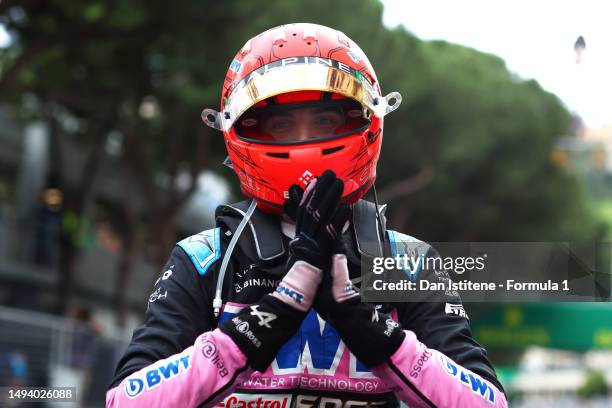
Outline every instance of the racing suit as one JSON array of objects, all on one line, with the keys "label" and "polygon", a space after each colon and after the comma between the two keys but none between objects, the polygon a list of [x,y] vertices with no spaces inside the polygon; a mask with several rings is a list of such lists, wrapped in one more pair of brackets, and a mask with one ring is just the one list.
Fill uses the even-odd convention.
[{"label": "racing suit", "polygon": [[[249,366],[245,356],[226,334],[215,328],[219,324],[274,290],[285,273],[289,235],[279,217],[256,211],[232,254],[225,279],[222,283],[223,307],[219,317],[215,317],[212,306],[222,257],[248,203],[220,206],[216,213],[217,227],[187,238],[176,245],[150,296],[144,325],[135,331],[131,342],[120,361],[107,395],[107,407],[201,406],[269,408],[307,407],[400,406],[400,400],[412,407],[452,407],[507,406],[505,395],[483,348],[473,340],[466,315],[458,297],[448,297],[443,302],[413,302],[375,305],[381,310],[392,315],[407,333],[402,344],[387,363],[370,369],[355,358],[334,329],[311,308],[296,334],[281,348],[272,364],[263,372],[255,372]],[[380,238],[373,203],[361,200],[354,205],[352,226],[346,233],[350,244],[347,255],[351,279],[361,275],[360,257],[375,256]],[[387,229],[387,238],[381,241],[391,252],[416,239]],[[431,274],[418,279],[439,279]]]}]

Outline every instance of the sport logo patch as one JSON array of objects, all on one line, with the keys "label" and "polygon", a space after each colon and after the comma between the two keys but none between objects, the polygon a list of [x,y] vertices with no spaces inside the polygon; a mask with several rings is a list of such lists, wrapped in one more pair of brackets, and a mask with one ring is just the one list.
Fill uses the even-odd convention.
[{"label": "sport logo patch", "polygon": [[138,378],[129,378],[125,386],[125,392],[128,397],[133,398],[139,395],[144,389],[144,382],[142,379]]},{"label": "sport logo patch", "polygon": [[188,370],[190,366],[190,360],[191,354],[183,354],[161,362],[152,366],[148,370],[140,372],[128,378],[125,384],[125,393],[130,398],[135,398],[142,394],[144,391],[148,391],[156,387],[164,381],[169,381]]},{"label": "sport logo patch", "polygon": [[344,399],[332,397],[308,395],[297,395],[294,406],[298,407],[337,408],[369,407],[384,406],[388,406],[388,401],[377,401],[355,400]]},{"label": "sport logo patch", "polygon": [[395,329],[399,327],[399,323],[398,323],[392,319],[387,319],[385,322],[385,323],[387,327],[384,333],[386,336],[390,337]]},{"label": "sport logo patch", "polygon": [[358,63],[361,61],[361,58],[356,54],[352,52],[348,51],[347,54],[353,61],[353,62]]},{"label": "sport logo patch", "polygon": [[174,265],[171,265],[169,269],[163,272],[162,276],[159,277],[156,281],[154,285],[155,287],[160,281],[166,280],[170,278],[173,272]]},{"label": "sport logo patch", "polygon": [[211,361],[211,362],[217,369],[218,373],[220,377],[224,377],[228,375],[228,370],[227,370],[223,361],[217,351],[216,345],[207,338],[209,337],[203,337],[202,340],[202,347],[201,351],[203,356]]},{"label": "sport logo patch", "polygon": [[149,297],[149,303],[153,303],[158,300],[167,298],[167,292],[165,289],[162,295],[162,293],[161,288],[157,288]]},{"label": "sport logo patch", "polygon": [[423,368],[423,367],[427,361],[431,358],[432,354],[431,350],[425,349],[417,361],[410,370],[409,375],[414,378],[418,378],[419,374]]},{"label": "sport logo patch", "polygon": [[216,347],[216,345],[207,339],[203,339],[202,342],[202,353],[204,357],[209,359],[213,357],[217,352]]},{"label": "sport logo patch", "polygon": [[[236,272],[236,274],[239,278],[243,278],[250,274],[255,270],[257,270],[257,265],[255,264],[250,264],[248,267],[241,272]],[[232,233],[228,230],[227,232],[228,232]]]},{"label": "sport logo patch", "polygon": [[279,285],[276,290],[279,294],[287,296],[292,299],[298,304],[301,304],[304,298],[304,295],[294,290],[282,285]]},{"label": "sport logo patch", "polygon": [[237,330],[242,333],[246,333],[248,332],[250,327],[249,326],[248,322],[243,322],[239,324],[236,327]]},{"label": "sport logo patch", "polygon": [[446,303],[445,306],[445,313],[455,315],[460,317],[464,317],[469,320],[469,318],[462,304],[456,304]]},{"label": "sport logo patch", "polygon": [[239,293],[248,288],[254,287],[275,288],[277,287],[281,280],[280,279],[264,278],[251,278],[238,283],[234,283],[234,292]]},{"label": "sport logo patch", "polygon": [[224,408],[287,408],[291,402],[292,396],[288,394],[267,394],[250,394],[236,393],[231,395],[224,400],[216,404],[215,407]]},{"label": "sport logo patch", "polygon": [[239,61],[235,59],[234,59],[230,65],[229,69],[235,73],[236,73],[240,70],[242,63]]},{"label": "sport logo patch", "polygon": [[308,170],[306,170],[299,178],[298,180],[305,185],[309,185],[308,184],[313,178],[313,174]]},{"label": "sport logo patch", "polygon": [[257,337],[250,329],[249,323],[241,319],[237,316],[236,316],[230,320],[234,323],[236,330],[243,335],[252,342],[255,347],[260,348],[262,343]]}]

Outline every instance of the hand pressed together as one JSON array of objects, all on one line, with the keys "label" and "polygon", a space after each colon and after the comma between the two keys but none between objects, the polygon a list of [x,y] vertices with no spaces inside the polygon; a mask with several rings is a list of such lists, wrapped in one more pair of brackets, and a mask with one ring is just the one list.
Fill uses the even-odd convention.
[{"label": "hand pressed together", "polygon": [[296,237],[291,243],[291,259],[301,259],[322,270],[322,279],[317,291],[317,296],[313,305],[318,314],[336,328],[342,339],[354,355],[369,367],[374,367],[384,362],[400,347],[405,335],[399,324],[388,315],[377,311],[373,305],[361,302],[360,294],[353,286],[350,280],[342,232],[347,227],[351,208],[346,204],[339,204],[343,185],[333,172],[327,171],[319,178],[310,183],[304,192],[297,186],[292,186],[289,191],[289,198],[285,203],[285,213],[296,221]]},{"label": "hand pressed together", "polygon": [[332,251],[338,237],[348,222],[350,214],[350,208],[348,204],[340,204],[343,188],[343,182],[331,171],[326,171],[318,178],[309,183],[305,191],[296,185],[292,186],[289,191],[290,198],[285,202],[285,212],[296,221],[296,232],[295,237],[290,244],[289,266],[300,259],[321,270],[329,268]]},{"label": "hand pressed together", "polygon": [[293,189],[293,193],[297,194],[294,213],[297,218],[296,237],[290,242],[290,252],[287,264],[287,271],[274,293],[263,296],[260,301],[253,305],[245,308],[234,317],[222,323],[219,328],[233,340],[248,359],[250,366],[259,371],[264,371],[271,363],[282,345],[292,337],[299,328],[306,314],[313,305],[317,291],[323,277],[323,270],[328,269],[333,245],[338,235],[348,220],[350,213],[348,205],[339,205],[343,190],[343,183],[331,172],[326,172],[319,179],[312,182],[304,192]]}]

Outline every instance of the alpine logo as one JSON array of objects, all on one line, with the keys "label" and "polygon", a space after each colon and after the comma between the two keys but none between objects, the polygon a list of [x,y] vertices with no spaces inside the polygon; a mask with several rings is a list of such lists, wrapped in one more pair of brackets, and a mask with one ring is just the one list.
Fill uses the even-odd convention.
[{"label": "alpine logo", "polygon": [[252,311],[251,311],[250,315],[255,316],[259,319],[258,325],[264,327],[268,328],[272,328],[269,323],[276,319],[277,317],[275,314],[267,312],[258,311],[259,305],[253,305],[250,307]]},{"label": "alpine logo", "polygon": [[[301,56],[299,57],[290,57],[271,62],[253,71],[234,86],[234,89],[239,88],[244,84],[269,72],[277,68],[286,66],[299,64],[308,65],[319,65],[337,69],[355,77],[359,80],[364,80],[371,85],[371,81],[359,71],[352,68],[348,65],[342,62],[326,58],[315,56]],[[362,60],[357,54],[353,53],[348,57],[357,63],[356,59]],[[239,65],[234,67],[239,70]]]},{"label": "alpine logo", "polygon": [[456,304],[446,303],[445,306],[445,313],[455,315],[460,317],[464,317],[469,320],[469,318],[462,304]]},{"label": "alpine logo", "polygon": [[171,380],[189,369],[190,365],[190,360],[191,354],[183,354],[167,360],[164,360],[145,371],[128,378],[125,384],[125,393],[129,398],[133,398],[137,397],[145,391],[151,390],[163,382]]}]

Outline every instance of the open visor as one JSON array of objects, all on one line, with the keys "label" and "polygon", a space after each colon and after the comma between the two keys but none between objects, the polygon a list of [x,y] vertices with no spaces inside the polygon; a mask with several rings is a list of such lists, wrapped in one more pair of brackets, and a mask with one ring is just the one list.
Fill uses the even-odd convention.
[{"label": "open visor", "polygon": [[[263,66],[252,72],[239,82],[235,86],[223,105],[223,112],[218,112],[212,109],[205,109],[202,113],[202,118],[207,125],[222,131],[228,131],[247,110],[260,102],[277,95],[291,92],[307,90],[335,93],[340,94],[357,102],[378,117],[382,117],[399,107],[401,100],[401,95],[397,92],[393,92],[384,97],[380,95],[377,87],[370,83],[362,73],[334,60],[317,57],[293,57],[276,61]],[[245,124],[239,124],[242,129],[246,128]],[[258,127],[263,130],[260,123]]]},{"label": "open visor", "polygon": [[283,105],[262,106],[249,109],[235,122],[234,127],[239,137],[249,140],[259,142],[297,143],[322,140],[354,133],[365,128],[370,124],[369,111],[358,102],[348,99],[341,100],[317,101],[302,102]]}]

